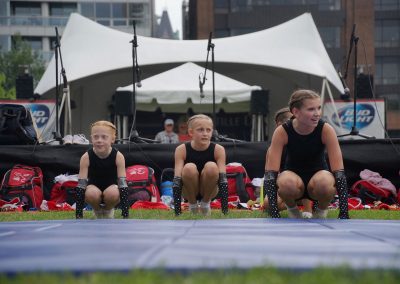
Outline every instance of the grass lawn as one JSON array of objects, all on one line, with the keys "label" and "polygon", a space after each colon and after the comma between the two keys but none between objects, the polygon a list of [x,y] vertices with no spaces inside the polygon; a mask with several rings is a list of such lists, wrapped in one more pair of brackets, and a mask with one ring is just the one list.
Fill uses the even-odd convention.
[{"label": "grass lawn", "polygon": [[[25,212],[0,212],[0,222],[17,221],[42,220],[58,220],[75,219],[75,212],[70,211],[64,212],[51,211],[51,212],[29,211]],[[205,217],[191,215],[185,211],[180,217],[175,217],[173,211],[159,210],[130,210],[130,219],[144,219],[179,220],[202,219]],[[374,210],[350,210],[350,218],[355,219],[369,219],[392,220],[400,220],[400,211]],[[244,218],[266,218],[266,214],[262,211],[238,210],[230,210],[228,215],[224,215],[218,210],[212,210],[212,215],[208,218],[217,219]],[[337,210],[330,210],[327,218],[337,218],[338,212]],[[93,218],[93,215],[91,211],[84,211],[84,218]],[[115,218],[121,218],[121,214],[119,210],[116,210],[115,214]],[[288,217],[286,211],[281,212],[282,218]]]},{"label": "grass lawn", "polygon": [[[203,284],[216,283],[220,284],[227,283],[231,284],[240,283],[267,283],[288,284],[292,283],[299,284],[374,284],[399,283],[400,275],[400,270],[354,270],[346,267],[336,268],[327,268],[321,267],[308,271],[294,271],[280,270],[269,267],[261,267],[248,270],[206,271],[186,272],[175,272],[159,270],[135,270],[127,273],[109,272],[100,272],[81,274],[59,273],[35,273],[12,275],[0,275],[0,283],[38,283],[42,284],[55,283],[116,283],[120,284],[127,283],[139,283],[143,284],[150,283],[174,283]],[[37,220],[63,220],[75,218],[75,212],[33,212],[0,212],[0,222],[7,222]],[[173,211],[155,210],[130,210],[130,219],[146,219],[179,220],[204,219],[200,216],[193,216],[185,212],[182,216],[175,217]],[[350,218],[357,219],[400,220],[400,211],[355,210],[350,212]],[[231,210],[226,217],[218,210],[213,210],[210,218],[214,219],[235,218],[266,218],[265,213],[259,211],[239,210]],[[339,211],[333,210],[328,213],[328,218],[336,218]],[[84,212],[84,218],[92,218],[92,212]],[[115,216],[120,219],[121,211],[117,210]],[[286,212],[282,212],[282,217],[287,217]]]}]

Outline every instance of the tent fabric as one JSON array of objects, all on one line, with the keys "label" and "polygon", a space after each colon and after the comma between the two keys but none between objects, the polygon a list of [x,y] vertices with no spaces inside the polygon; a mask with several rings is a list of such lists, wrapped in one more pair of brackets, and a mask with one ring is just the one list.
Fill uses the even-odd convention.
[{"label": "tent fabric", "polygon": [[[148,78],[141,81],[141,87],[135,89],[136,102],[138,110],[154,110],[160,106],[163,110],[167,109],[171,112],[179,112],[183,109],[185,112],[188,106],[197,109],[199,108],[198,104],[204,105],[208,108],[213,102],[213,97],[212,74],[211,70],[205,71],[205,69],[191,62],[188,62],[177,67]],[[214,71],[214,79],[216,87],[215,94],[215,104],[222,104],[223,109],[228,112],[233,110],[237,112],[237,103],[248,102],[250,101],[252,91],[262,89],[258,86],[251,86],[225,76]],[[206,78],[202,93],[204,97],[200,97],[199,76],[203,77],[204,72],[206,72]],[[117,92],[124,92],[128,91],[133,92],[133,84],[127,86],[117,88]],[[242,112],[245,108],[240,104]],[[182,104],[186,105],[184,108]]]},{"label": "tent fabric", "polygon": [[[299,72],[325,78],[339,91],[343,93],[343,87],[334,67],[331,62],[310,13],[306,13],[280,25],[265,30],[243,35],[212,40],[218,50],[218,62],[275,67],[276,68]],[[130,43],[132,35],[109,28],[96,23],[76,13],[72,13],[62,35],[60,47],[65,68],[70,82],[97,74],[132,67],[132,62],[132,47]],[[205,59],[207,40],[169,40],[137,36],[139,48],[138,54],[141,66],[170,63],[201,62]],[[53,56],[43,76],[35,89],[35,93],[41,95],[55,87],[55,56]]]},{"label": "tent fabric", "polygon": [[[215,60],[214,71],[246,84],[259,86],[268,91],[268,114],[272,113],[286,105],[293,90],[300,88],[319,90],[324,89],[322,82],[327,82],[336,96],[343,92],[343,87],[332,63],[329,58],[310,13],[306,13],[280,25],[253,33],[232,37],[213,39],[214,48],[210,52],[209,59],[213,53]],[[113,114],[113,96],[119,86],[125,86],[132,83],[132,34],[121,32],[99,24],[77,14],[71,14],[62,36],[60,47],[71,99],[76,107],[72,109],[72,132],[89,135],[88,127],[93,121],[110,118]],[[207,54],[208,40],[169,40],[137,36],[137,56],[143,79],[150,77],[191,61],[204,67]],[[53,57],[34,92],[45,98],[53,99],[56,95],[55,57]],[[243,113],[250,111],[250,102],[244,102],[216,104],[216,112],[229,105],[229,112]],[[210,104],[193,104],[190,99],[185,105],[178,109],[180,113],[187,113],[190,107],[194,112],[212,113]],[[157,101],[147,104],[138,104],[137,110],[154,111],[157,107]],[[176,111],[177,107],[172,104],[164,104],[162,110],[166,113]],[[267,125],[274,125],[273,115],[267,115]],[[191,80],[198,86],[198,75]],[[207,73],[207,83],[211,83],[211,74]],[[216,81],[216,94],[220,87]],[[136,121],[142,121],[139,114]],[[274,128],[267,126],[267,132]],[[59,61],[59,71],[62,66]],[[269,132],[266,137],[271,137]]]}]

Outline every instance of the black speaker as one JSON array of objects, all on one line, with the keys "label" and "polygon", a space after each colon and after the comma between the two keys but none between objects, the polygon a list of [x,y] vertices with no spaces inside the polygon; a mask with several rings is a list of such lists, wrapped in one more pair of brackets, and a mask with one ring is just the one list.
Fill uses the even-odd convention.
[{"label": "black speaker", "polygon": [[250,113],[253,114],[258,114],[267,115],[269,112],[269,91],[267,90],[254,90],[256,91],[252,91],[251,96]]},{"label": "black speaker", "polygon": [[21,75],[23,76],[18,76],[16,80],[16,98],[19,99],[29,99],[33,97],[33,91],[34,93],[33,84],[33,77],[30,75]]},{"label": "black speaker", "polygon": [[118,115],[128,116],[133,115],[133,96],[132,92],[128,91],[117,91],[115,94],[115,114]]},{"label": "black speaker", "polygon": [[[373,75],[359,74],[357,78],[357,98],[373,98],[373,93],[371,88],[372,86],[373,89]],[[370,80],[371,82],[371,86],[370,85]]]}]

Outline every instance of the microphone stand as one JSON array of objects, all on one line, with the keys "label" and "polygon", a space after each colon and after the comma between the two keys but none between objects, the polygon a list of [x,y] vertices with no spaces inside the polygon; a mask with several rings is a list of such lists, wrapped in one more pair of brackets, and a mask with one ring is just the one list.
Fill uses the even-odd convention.
[{"label": "microphone stand", "polygon": [[[349,61],[353,45],[354,43],[354,70],[353,68],[354,78],[353,105],[353,124],[350,133],[342,135],[338,135],[337,137],[358,136],[363,137],[361,138],[372,139],[376,137],[365,135],[366,134],[361,134],[357,128],[356,123],[357,125],[357,69],[357,56],[358,42],[359,38],[355,36],[355,29],[356,25],[354,23],[350,42],[350,46],[347,61],[346,67],[346,71],[344,77],[344,79],[346,79],[348,70]],[[340,119],[339,116],[338,119]]]},{"label": "microphone stand", "polygon": [[[132,77],[133,85],[132,108],[133,119],[131,129],[129,135],[128,141],[136,143],[157,143],[157,141],[151,139],[140,137],[136,128],[136,84],[138,84],[138,87],[141,86],[140,77],[140,71],[137,59],[137,46],[136,23],[137,22],[133,21],[133,25],[134,33],[133,40],[129,41],[132,43],[132,56],[133,64],[132,68],[133,70]],[[126,140],[125,138],[121,140]]]},{"label": "microphone stand", "polygon": [[200,97],[204,99],[203,88],[203,87],[205,83],[208,64],[209,53],[211,49],[211,61],[212,83],[212,92],[213,96],[212,105],[212,119],[215,125],[214,128],[212,135],[212,139],[217,142],[219,141],[224,142],[246,142],[246,141],[235,139],[229,138],[219,134],[217,130],[216,108],[215,97],[215,72],[214,63],[215,65],[214,50],[215,44],[212,43],[212,32],[210,32],[208,41],[207,50],[207,54],[205,66],[205,69],[202,82],[200,79]]},{"label": "microphone stand", "polygon": [[[58,68],[58,57],[60,54],[61,63],[62,65],[62,60],[61,53],[59,36],[57,27],[55,27],[56,34],[55,51],[55,61],[56,87],[56,128],[54,132],[53,133],[53,140],[51,141],[58,141],[61,145],[62,143],[62,138],[60,133],[59,112],[59,95]],[[63,79],[65,75],[65,71],[63,67],[62,66],[63,74]]]}]

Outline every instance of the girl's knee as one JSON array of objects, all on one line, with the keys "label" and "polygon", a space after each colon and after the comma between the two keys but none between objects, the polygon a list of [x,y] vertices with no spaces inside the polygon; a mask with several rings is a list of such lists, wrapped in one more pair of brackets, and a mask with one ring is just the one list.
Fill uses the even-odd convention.
[{"label": "girl's knee", "polygon": [[118,203],[120,198],[120,194],[119,189],[115,186],[113,186],[106,189],[103,194],[103,198],[106,203]]},{"label": "girl's knee", "polygon": [[185,164],[182,170],[182,176],[192,176],[200,174],[198,172],[197,166],[193,163],[188,163],[186,164]]},{"label": "girl's knee", "polygon": [[203,172],[202,170],[202,175],[211,176],[215,176],[217,177],[219,173],[219,170],[217,164],[214,162],[207,162],[204,167]]},{"label": "girl's knee", "polygon": [[310,185],[315,188],[330,188],[334,187],[335,181],[333,176],[330,172],[326,171],[321,171],[314,175],[310,181]]},{"label": "girl's knee", "polygon": [[98,201],[99,203],[101,200],[102,193],[99,189],[91,187],[87,187],[86,191],[85,192],[85,200],[89,203],[94,203]]},{"label": "girl's knee", "polygon": [[302,186],[299,184],[299,180],[297,177],[290,175],[284,175],[286,176],[278,177],[277,183],[278,187],[278,188],[282,190],[282,191],[291,190],[295,188],[299,188]]}]

